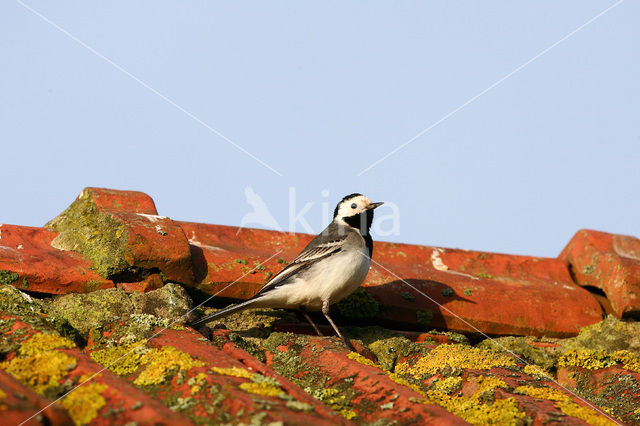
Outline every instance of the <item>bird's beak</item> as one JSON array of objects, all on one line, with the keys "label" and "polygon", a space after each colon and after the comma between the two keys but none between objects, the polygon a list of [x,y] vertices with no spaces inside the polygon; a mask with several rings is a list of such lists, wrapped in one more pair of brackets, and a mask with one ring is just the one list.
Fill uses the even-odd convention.
[{"label": "bird's beak", "polygon": [[368,210],[372,210],[384,204],[384,202],[374,202],[376,203],[371,203],[365,208]]}]

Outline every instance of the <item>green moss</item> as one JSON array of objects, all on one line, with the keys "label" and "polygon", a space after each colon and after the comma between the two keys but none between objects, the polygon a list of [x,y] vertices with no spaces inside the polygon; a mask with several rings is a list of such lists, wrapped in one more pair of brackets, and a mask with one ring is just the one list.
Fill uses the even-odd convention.
[{"label": "green moss", "polygon": [[36,315],[43,312],[43,303],[38,299],[32,297],[24,293],[10,285],[0,285],[0,311],[6,314],[20,315],[31,314]]},{"label": "green moss", "polygon": [[640,394],[640,382],[635,379],[633,375],[621,373],[622,374],[615,374],[605,379],[600,386],[594,386],[588,373],[572,372],[577,379],[577,385],[575,390],[580,396],[585,397],[590,401],[601,407],[608,413],[621,420],[625,424],[640,424],[640,408],[638,408],[637,395]]},{"label": "green moss", "polygon": [[[308,345],[308,341],[302,337],[298,337],[290,333],[274,333],[264,341],[264,348],[273,354],[272,363],[272,368],[302,388],[308,393],[348,419],[354,419],[357,415],[351,402],[356,394],[348,379],[335,380],[321,372],[317,367],[304,363],[298,355],[303,348]],[[283,345],[287,345],[287,351],[282,351],[277,348]]]},{"label": "green moss", "polygon": [[425,311],[420,310],[416,311],[416,320],[418,324],[424,327],[428,327],[433,319],[434,315],[432,311]]},{"label": "green moss", "polygon": [[450,297],[454,295],[454,290],[448,287],[442,290],[442,295],[446,297]]},{"label": "green moss", "polygon": [[410,293],[408,291],[404,291],[401,293],[401,297],[406,300],[410,302],[414,302],[415,301],[415,297]]},{"label": "green moss", "polygon": [[336,306],[341,315],[347,318],[365,319],[374,318],[376,317],[380,310],[380,303],[375,300],[364,288],[360,287],[346,298],[336,303]]},{"label": "green moss", "polygon": [[242,337],[237,333],[230,333],[229,336],[229,340],[239,347],[247,352],[255,358],[261,361],[261,362],[265,362],[266,360],[264,352],[259,345],[250,340],[246,339]]},{"label": "green moss", "polygon": [[102,276],[109,279],[128,270],[130,266],[125,259],[128,236],[126,226],[112,215],[99,209],[92,200],[92,189],[84,189],[76,200],[64,211],[44,226],[57,230],[60,234],[52,241],[52,246],[58,249],[76,251],[92,261],[96,272]]},{"label": "green moss", "polygon": [[551,369],[555,366],[560,351],[547,348],[540,348],[532,345],[540,340],[533,337],[517,337],[509,336],[500,338],[486,339],[477,346],[482,349],[489,349],[499,351],[503,351],[508,350],[524,358],[546,370]]},{"label": "green moss", "polygon": [[401,336],[381,338],[369,344],[368,347],[375,355],[378,362],[381,368],[387,371],[394,371],[397,361],[412,354],[423,354],[427,352],[427,350],[424,345],[416,344],[406,338]]},{"label": "green moss", "polygon": [[147,314],[180,324],[184,323],[186,314],[192,309],[193,303],[189,295],[181,285],[173,283],[168,283],[158,289],[148,292],[143,293],[139,292],[133,292],[129,293],[130,298],[133,305],[133,313],[138,314]]},{"label": "green moss", "polygon": [[433,329],[428,332],[428,334],[429,334],[446,336],[448,339],[455,343],[457,343],[467,345],[469,344],[469,341],[466,336],[463,335],[458,333],[447,331],[440,331]]},{"label": "green moss", "polygon": [[472,290],[468,288],[466,288],[463,293],[466,296],[471,296],[472,294]]},{"label": "green moss", "polygon": [[71,325],[86,337],[91,329],[98,328],[104,324],[128,319],[129,314],[133,312],[133,305],[127,293],[123,290],[119,288],[114,288],[84,294],[74,293],[56,297],[52,301],[46,310],[49,315],[68,320]]},{"label": "green moss", "polygon": [[235,259],[235,263],[241,264],[244,265],[248,265],[248,261],[245,259]]},{"label": "green moss", "polygon": [[268,338],[264,340],[262,345],[265,350],[273,353],[280,352],[278,349],[279,346],[290,345],[290,349],[295,352],[299,352],[304,346],[308,345],[308,340],[301,336],[298,336],[292,333],[275,332],[270,334]]},{"label": "green moss", "polygon": [[640,323],[636,322],[627,322],[621,321],[610,315],[602,321],[598,323],[582,328],[578,336],[572,339],[567,339],[563,345],[565,349],[608,350],[606,351],[629,350],[640,352]]},{"label": "green moss", "polygon": [[20,276],[16,273],[11,271],[5,270],[0,270],[0,284],[10,284],[17,280]]},{"label": "green moss", "polygon": [[396,332],[377,326],[370,326],[368,327],[344,327],[344,333],[351,338],[359,340],[370,349],[376,358],[377,366],[387,371],[393,371],[393,370],[398,359],[414,354],[420,354],[425,353],[429,350],[422,344],[414,343],[405,337]]},{"label": "green moss", "polygon": [[144,293],[133,292],[128,293],[119,288],[105,289],[83,294],[74,293],[55,297],[47,306],[46,310],[48,315],[68,321],[86,340],[91,330],[97,330],[108,324],[117,326],[108,328],[115,333],[110,336],[111,343],[129,343],[140,340],[146,336],[155,326],[166,327],[175,321],[185,322],[183,315],[189,311],[192,305],[191,300],[183,288],[176,284],[168,284],[159,289]]},{"label": "green moss", "polygon": [[478,273],[477,276],[479,278],[487,279],[491,279],[494,277],[490,274],[484,273]]}]

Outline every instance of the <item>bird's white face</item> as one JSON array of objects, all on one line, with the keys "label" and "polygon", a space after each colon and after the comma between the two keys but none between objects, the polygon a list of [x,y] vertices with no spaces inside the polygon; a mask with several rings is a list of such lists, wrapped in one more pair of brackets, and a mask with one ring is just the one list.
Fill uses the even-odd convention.
[{"label": "bird's white face", "polygon": [[352,216],[363,212],[372,208],[377,207],[378,203],[372,203],[366,196],[360,195],[353,198],[343,201],[339,204],[336,219],[341,219],[345,217]]}]

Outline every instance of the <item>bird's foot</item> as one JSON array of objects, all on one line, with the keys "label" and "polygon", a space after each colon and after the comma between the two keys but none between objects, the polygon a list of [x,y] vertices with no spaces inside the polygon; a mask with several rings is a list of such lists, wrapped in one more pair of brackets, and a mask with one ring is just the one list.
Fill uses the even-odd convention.
[{"label": "bird's foot", "polygon": [[350,351],[355,352],[359,352],[352,344],[349,340],[343,337],[342,336],[342,340],[344,344]]}]

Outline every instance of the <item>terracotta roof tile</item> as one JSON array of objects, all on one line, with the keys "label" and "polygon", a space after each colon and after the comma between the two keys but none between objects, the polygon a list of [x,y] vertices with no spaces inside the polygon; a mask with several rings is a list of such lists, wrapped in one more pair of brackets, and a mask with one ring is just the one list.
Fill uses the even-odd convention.
[{"label": "terracotta roof tile", "polygon": [[192,423],[377,424],[518,424],[527,423],[600,424],[640,422],[640,324],[609,317],[602,321],[605,311],[632,318],[638,309],[635,293],[640,277],[637,238],[580,230],[558,259],[532,257],[390,243],[375,243],[373,268],[361,289],[331,309],[358,352],[348,351],[318,317],[326,337],[319,337],[292,312],[281,310],[252,310],[224,318],[196,331],[183,325],[189,320],[214,308],[193,306],[210,295],[224,290],[211,301],[216,307],[250,297],[310,241],[309,235],[175,221],[159,216],[152,199],[140,192],[86,188],[70,208],[43,228],[0,225],[0,401],[4,421],[58,424],[188,424]]}]

